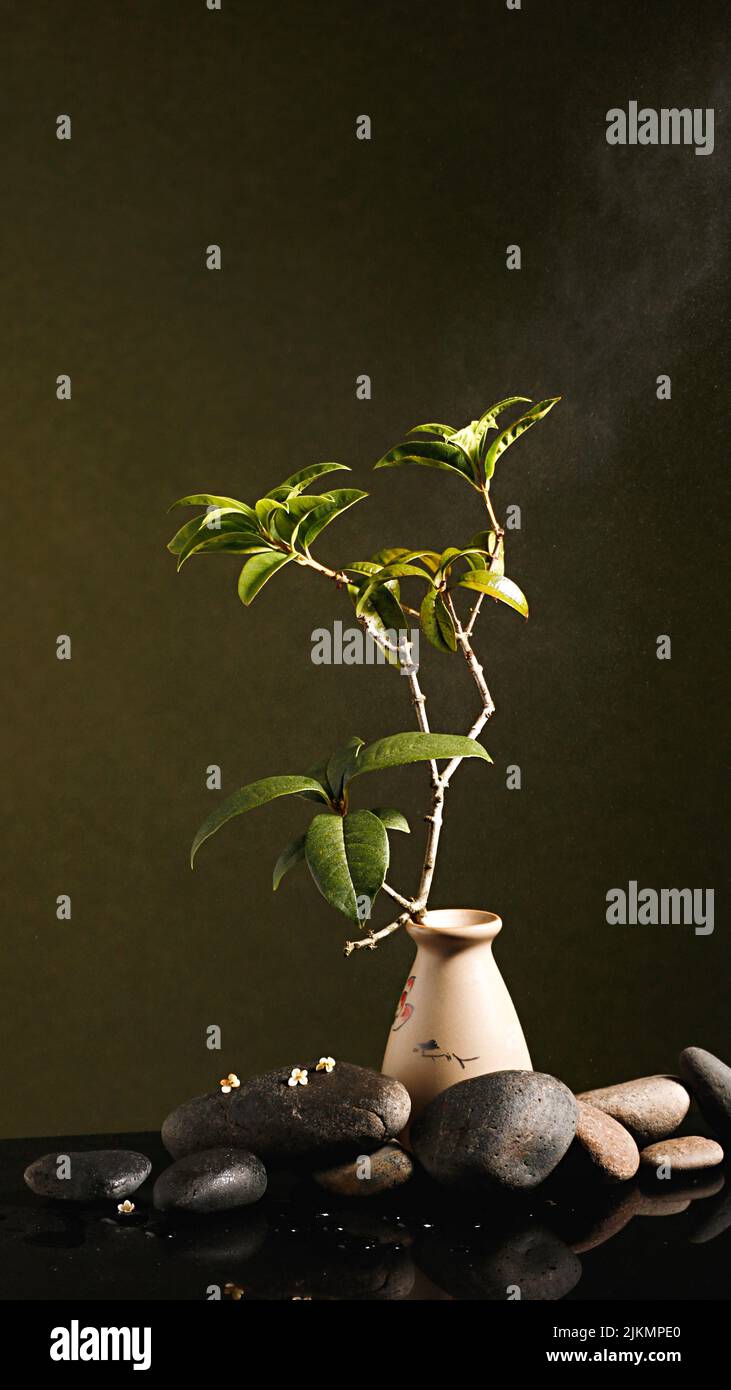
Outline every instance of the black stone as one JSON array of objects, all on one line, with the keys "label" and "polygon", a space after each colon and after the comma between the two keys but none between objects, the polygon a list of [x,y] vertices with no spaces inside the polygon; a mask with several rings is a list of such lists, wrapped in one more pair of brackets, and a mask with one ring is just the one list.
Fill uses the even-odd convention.
[{"label": "black stone", "polygon": [[548,1177],[567,1151],[576,1133],[577,1105],[573,1094],[561,1081],[547,1074],[515,1070],[487,1074],[459,1082],[435,1097],[412,1126],[411,1140],[416,1157],[432,1178],[447,1186],[491,1186],[516,1191],[534,1188]]},{"label": "black stone", "polygon": [[183,1157],[164,1170],[155,1183],[153,1194],[153,1204],[160,1211],[184,1211],[196,1213],[211,1213],[246,1206],[259,1200],[266,1190],[267,1180],[265,1168],[255,1155],[244,1150],[227,1147],[212,1149]]},{"label": "black stone", "polygon": [[227,1095],[218,1090],[183,1103],[166,1118],[161,1133],[166,1148],[174,1158],[223,1145],[255,1151],[266,1163],[310,1162],[348,1157],[376,1149],[403,1130],[410,1113],[410,1098],[401,1083],[370,1069],[339,1062],[331,1073],[310,1070],[307,1086],[288,1087],[287,1082],[293,1064],[250,1079]]},{"label": "black stone", "polygon": [[[147,1178],[151,1170],[150,1160],[140,1153],[124,1150],[96,1150],[76,1152],[59,1149],[58,1152],[47,1154],[31,1163],[24,1172],[24,1179],[27,1185],[36,1195],[64,1200],[87,1202],[107,1200],[121,1200],[135,1192]],[[58,1177],[58,1169],[63,1167],[63,1158],[69,1159],[69,1177]]]},{"label": "black stone", "polygon": [[679,1062],[681,1074],[689,1086],[696,1102],[705,1120],[723,1144],[731,1144],[731,1068],[710,1052],[698,1047],[688,1047],[681,1052]]}]

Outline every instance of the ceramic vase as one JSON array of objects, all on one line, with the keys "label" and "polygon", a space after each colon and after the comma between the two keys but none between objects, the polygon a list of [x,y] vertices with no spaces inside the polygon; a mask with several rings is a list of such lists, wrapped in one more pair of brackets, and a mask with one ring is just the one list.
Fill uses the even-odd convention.
[{"label": "ceramic vase", "polygon": [[[447,909],[427,912],[421,922],[407,924],[406,929],[418,948],[399,1000],[383,1060],[382,1072],[401,1081],[412,1096],[412,1121],[434,1096],[455,1083],[488,1072],[510,1069],[532,1070],[531,1060],[516,1010],[493,956],[492,943],[503,925],[499,915],[472,909]],[[407,1132],[401,1139],[408,1142]]]}]

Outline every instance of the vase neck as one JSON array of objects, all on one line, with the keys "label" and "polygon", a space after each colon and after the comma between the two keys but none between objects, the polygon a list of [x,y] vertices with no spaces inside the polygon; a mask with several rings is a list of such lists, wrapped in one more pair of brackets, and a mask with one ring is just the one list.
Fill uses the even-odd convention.
[{"label": "vase neck", "polygon": [[502,919],[495,914],[475,909],[442,909],[428,912],[417,922],[406,923],[406,930],[417,945],[431,950],[448,952],[491,943],[502,927]]}]

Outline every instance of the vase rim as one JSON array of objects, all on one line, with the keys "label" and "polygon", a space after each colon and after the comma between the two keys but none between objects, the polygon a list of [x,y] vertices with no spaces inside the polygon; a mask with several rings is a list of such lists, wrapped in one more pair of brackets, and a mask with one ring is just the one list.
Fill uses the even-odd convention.
[{"label": "vase rim", "polygon": [[407,925],[408,933],[415,939],[441,938],[462,940],[466,942],[492,940],[502,928],[502,919],[496,914],[485,910],[469,908],[447,909],[428,910],[419,921],[410,921]]}]

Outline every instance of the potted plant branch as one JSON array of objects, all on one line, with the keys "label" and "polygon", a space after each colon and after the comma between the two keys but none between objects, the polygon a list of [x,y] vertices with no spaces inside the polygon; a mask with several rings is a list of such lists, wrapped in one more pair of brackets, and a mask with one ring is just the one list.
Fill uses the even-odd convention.
[{"label": "potted plant branch", "polygon": [[[203,843],[228,821],[279,797],[296,796],[315,805],[308,827],[282,850],[272,870],[274,891],[288,872],[303,862],[326,902],[360,928],[360,935],[345,942],[345,954],[375,947],[402,926],[417,941],[417,957],[400,998],[383,1066],[407,1085],[416,1109],[455,1079],[501,1068],[531,1065],[514,1007],[492,957],[491,943],[502,923],[494,914],[473,910],[428,911],[448,789],[464,757],[492,761],[478,739],[496,709],[472,641],[485,598],[504,604],[527,619],[529,606],[523,591],[505,572],[505,533],[490,496],[496,465],[511,445],[551,411],[559,396],[531,405],[528,398],[512,396],[498,402],[461,429],[435,423],[420,424],[377,462],[376,469],[417,463],[457,475],[479,495],[486,517],[467,543],[440,551],[388,546],[369,558],[332,568],[313,556],[312,547],[326,527],[368,495],[352,487],[313,491],[324,477],[346,468],[338,462],[319,463],[297,472],[253,504],[205,492],[187,496],[172,505],[204,508],[168,542],[180,569],[192,556],[219,552],[244,557],[238,580],[239,599],[248,607],[277,572],[292,564],[326,578],[353,603],[356,619],[384,658],[404,674],[416,722],[416,731],[391,734],[367,745],[355,735],[304,773],[271,776],[244,786],[216,807],[196,832],[191,851],[191,865]],[[394,807],[355,807],[350,800],[362,776],[417,762],[429,764],[429,794],[423,862],[416,890],[409,896],[388,883],[389,833],[410,831],[406,816]],[[466,734],[432,732],[414,652],[418,633],[443,655],[461,654],[477,692],[480,709]],[[372,925],[373,908],[380,892],[396,904],[400,912],[382,927]],[[507,427],[499,419],[511,406],[528,405]],[[458,609],[459,590],[474,600],[467,614]],[[417,590],[416,606],[404,600],[404,587]]]}]

